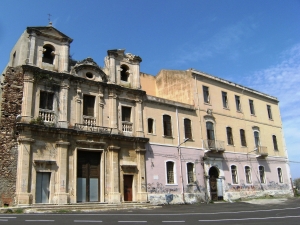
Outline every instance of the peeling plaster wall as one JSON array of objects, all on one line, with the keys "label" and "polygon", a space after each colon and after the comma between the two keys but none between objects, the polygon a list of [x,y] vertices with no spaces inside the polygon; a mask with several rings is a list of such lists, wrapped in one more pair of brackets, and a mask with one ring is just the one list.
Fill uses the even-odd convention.
[{"label": "peeling plaster wall", "polygon": [[21,108],[23,92],[23,72],[21,67],[8,67],[5,74],[4,73],[3,92],[1,102],[1,107],[2,113],[1,117],[0,148],[0,205],[2,206],[7,205],[11,206],[15,204],[16,179],[17,171],[17,161],[18,157],[17,142],[17,135],[15,130],[16,122],[16,117],[21,114]]}]

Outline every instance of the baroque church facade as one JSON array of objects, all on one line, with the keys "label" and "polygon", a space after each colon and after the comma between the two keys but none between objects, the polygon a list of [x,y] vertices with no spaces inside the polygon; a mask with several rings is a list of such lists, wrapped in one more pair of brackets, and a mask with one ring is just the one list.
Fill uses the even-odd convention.
[{"label": "baroque church facade", "polygon": [[0,154],[1,168],[0,200],[2,205],[25,205],[41,203],[58,204],[93,202],[117,203],[124,202],[177,203],[191,203],[200,202],[206,199],[217,200],[225,200],[270,195],[291,195],[290,171],[285,147],[277,98],[259,92],[195,70],[180,71],[162,70],[156,77],[139,72],[142,58],[119,49],[108,50],[102,68],[90,57],[78,62],[69,57],[71,38],[50,25],[42,27],[27,27],[12,50],[8,65],[2,74]]}]

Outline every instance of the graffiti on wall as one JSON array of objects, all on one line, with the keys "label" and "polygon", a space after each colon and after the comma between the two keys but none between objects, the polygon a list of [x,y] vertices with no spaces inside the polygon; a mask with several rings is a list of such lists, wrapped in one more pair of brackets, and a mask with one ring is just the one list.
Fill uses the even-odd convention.
[{"label": "graffiti on wall", "polygon": [[147,185],[147,189],[149,193],[170,193],[179,191],[179,189],[174,187],[174,188],[167,187],[161,183],[157,182],[156,184],[154,183],[148,183]]},{"label": "graffiti on wall", "polygon": [[198,181],[196,181],[192,184],[186,185],[185,189],[185,193],[198,193],[205,192],[205,187],[204,187],[200,185],[199,185]]}]

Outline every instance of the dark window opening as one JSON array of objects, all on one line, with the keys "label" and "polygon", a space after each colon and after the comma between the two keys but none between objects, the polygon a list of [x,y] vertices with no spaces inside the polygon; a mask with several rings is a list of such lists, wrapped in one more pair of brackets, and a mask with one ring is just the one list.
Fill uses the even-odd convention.
[{"label": "dark window opening", "polygon": [[271,120],[274,119],[272,117],[271,106],[269,105],[267,105],[268,118]]},{"label": "dark window opening", "polygon": [[253,100],[249,100],[249,104],[250,110],[251,115],[255,115],[254,104]]},{"label": "dark window opening", "polygon": [[128,82],[129,72],[128,73],[129,69],[128,66],[124,65],[121,65],[121,80],[124,81]]},{"label": "dark window opening", "polygon": [[274,148],[274,150],[278,151],[277,139],[275,135],[272,135],[273,142]]},{"label": "dark window opening", "polygon": [[16,52],[16,50],[13,54],[12,63],[13,68],[15,66]]},{"label": "dark window opening", "polygon": [[240,133],[241,145],[245,147],[247,146],[245,135],[245,131],[242,129],[240,129]]},{"label": "dark window opening", "polygon": [[235,96],[236,108],[236,109],[239,113],[241,110],[240,96]]},{"label": "dark window opening", "polygon": [[167,164],[167,183],[170,184],[174,184],[174,162],[169,162],[165,163]]},{"label": "dark window opening", "polygon": [[210,140],[215,140],[214,133],[214,127],[212,122],[208,122],[206,123],[207,133],[207,139]]},{"label": "dark window opening", "polygon": [[164,136],[172,137],[172,127],[171,120],[171,116],[167,115],[163,115],[163,122]]},{"label": "dark window opening", "polygon": [[95,96],[85,95],[83,97],[83,115],[88,116],[94,117],[94,110],[95,100]]},{"label": "dark window opening", "polygon": [[189,119],[184,119],[184,124],[185,138],[187,138],[192,139],[192,135],[191,124],[191,120]]},{"label": "dark window opening", "polygon": [[261,183],[265,183],[265,171],[263,166],[259,166],[259,170],[260,180]]},{"label": "dark window opening", "polygon": [[258,148],[260,144],[259,136],[259,132],[258,131],[254,131],[255,145],[256,148]]},{"label": "dark window opening", "polygon": [[194,183],[194,164],[192,163],[187,163],[187,170],[188,182],[189,184]]},{"label": "dark window opening", "polygon": [[131,120],[131,107],[128,107],[122,106],[122,121],[125,121],[130,122]]},{"label": "dark window opening", "polygon": [[232,183],[234,184],[238,184],[237,168],[235,165],[234,165],[231,166],[232,179]]},{"label": "dark window opening", "polygon": [[205,103],[209,103],[210,102],[209,95],[209,88],[207,86],[203,86],[203,91],[204,101]]},{"label": "dark window opening", "polygon": [[43,55],[42,62],[49,63],[49,64],[53,64],[54,60],[54,55],[55,57],[54,51],[54,47],[50,45],[46,45],[44,46],[43,47]]},{"label": "dark window opening", "polygon": [[86,76],[87,78],[92,79],[94,77],[92,73],[88,72],[87,71]]},{"label": "dark window opening", "polygon": [[278,175],[279,183],[283,183],[282,170],[281,168],[277,168]]},{"label": "dark window opening", "polygon": [[40,103],[39,108],[42,109],[53,110],[53,105],[54,93],[50,92],[42,91],[40,93]]},{"label": "dark window opening", "polygon": [[153,134],[154,132],[153,126],[154,124],[154,120],[152,118],[148,118],[148,133]]},{"label": "dark window opening", "polygon": [[224,108],[228,108],[228,103],[227,92],[223,92],[222,90],[222,96],[223,106]]},{"label": "dark window opening", "polygon": [[229,145],[233,145],[234,142],[233,141],[232,128],[231,127],[227,127],[226,129],[227,135],[227,140]]}]

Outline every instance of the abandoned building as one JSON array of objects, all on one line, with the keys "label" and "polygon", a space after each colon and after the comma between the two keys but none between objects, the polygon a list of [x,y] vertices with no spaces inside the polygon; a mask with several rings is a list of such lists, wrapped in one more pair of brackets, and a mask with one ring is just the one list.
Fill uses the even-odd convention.
[{"label": "abandoned building", "polygon": [[41,203],[60,204],[95,202],[118,203],[122,202],[181,203],[194,203],[210,199],[216,201],[270,195],[291,195],[290,171],[284,141],[278,102],[276,98],[193,69],[182,71],[162,70],[156,77],[140,72],[141,57],[119,50],[108,50],[102,68],[91,57],[77,62],[69,55],[72,39],[50,25],[40,27],[27,27],[11,51],[9,62],[2,74],[1,108],[0,187],[1,205],[24,205]]}]

